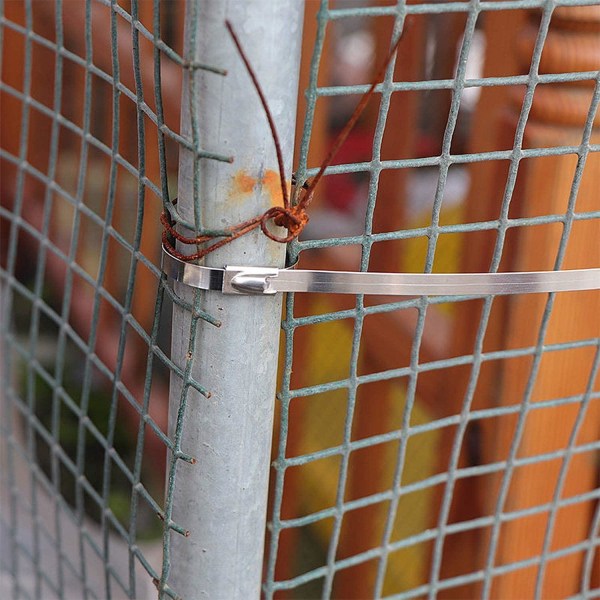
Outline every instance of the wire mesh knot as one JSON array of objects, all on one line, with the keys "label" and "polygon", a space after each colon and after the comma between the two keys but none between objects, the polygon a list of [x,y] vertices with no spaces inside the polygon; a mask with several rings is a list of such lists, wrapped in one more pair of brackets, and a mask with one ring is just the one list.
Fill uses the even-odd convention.
[{"label": "wire mesh knot", "polygon": [[[301,233],[310,219],[302,204],[290,207],[273,207],[265,212],[261,218],[260,225],[262,232],[269,238],[274,241],[282,243],[287,243],[297,238]],[[288,236],[278,236],[268,229],[268,222],[272,220],[276,226],[287,228]]]}]

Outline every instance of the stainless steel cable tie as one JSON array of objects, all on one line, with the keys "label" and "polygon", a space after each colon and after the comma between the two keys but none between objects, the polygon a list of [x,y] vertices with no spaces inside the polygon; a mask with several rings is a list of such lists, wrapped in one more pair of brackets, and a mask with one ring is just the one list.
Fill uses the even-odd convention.
[{"label": "stainless steel cable tie", "polygon": [[229,294],[250,294],[267,295],[282,292],[310,292],[356,294],[416,296],[457,295],[497,295],[591,290],[600,289],[600,268],[554,271],[485,273],[421,274],[330,271],[238,266],[228,266],[224,268],[206,267],[183,261],[172,255],[163,247],[162,269],[170,278],[189,286],[205,290],[214,290]]}]

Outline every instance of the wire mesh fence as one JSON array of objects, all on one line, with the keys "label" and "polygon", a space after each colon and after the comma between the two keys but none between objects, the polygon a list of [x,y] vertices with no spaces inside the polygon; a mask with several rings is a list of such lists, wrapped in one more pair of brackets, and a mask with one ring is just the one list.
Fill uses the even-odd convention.
[{"label": "wire mesh fence", "polygon": [[[200,346],[202,326],[218,331],[224,314],[204,301],[208,292],[187,293],[169,284],[160,267],[161,211],[185,230],[204,233],[211,184],[203,165],[220,165],[232,180],[242,143],[214,143],[194,106],[213,96],[241,60],[230,43],[226,63],[198,60],[195,43],[202,45],[201,2],[173,3],[98,0],[72,3],[27,0],[2,4],[1,144],[1,243],[2,367],[0,569],[2,596],[18,598],[120,598],[180,597],[175,575],[186,548],[203,548],[174,502],[175,489],[210,457],[186,451],[185,433],[220,399],[196,374],[212,349]],[[503,296],[459,296],[406,298],[288,294],[285,300],[262,590],[266,598],[598,597],[600,365],[600,291]],[[600,14],[594,2],[523,0],[499,2],[323,2],[305,4],[295,194],[316,175],[328,148],[398,36],[399,48],[360,121],[325,174],[301,239],[288,244],[288,260],[315,269],[434,273],[557,270],[600,266],[599,126],[600,78]],[[272,146],[253,181],[233,179],[244,202],[270,188],[274,151]],[[184,176],[178,164],[187,153],[194,175],[187,210],[173,200]],[[172,308],[187,315],[182,352],[170,347]],[[243,17],[243,5],[234,4],[245,45],[267,44]],[[257,231],[251,265],[265,248]],[[192,121],[179,125],[188,100]],[[291,31],[300,28],[299,15],[289,19]],[[281,142],[291,151],[290,130]],[[202,512],[192,500],[185,510]],[[257,102],[256,120],[266,120]],[[248,98],[256,95],[247,78]]]},{"label": "wire mesh fence", "polygon": [[[174,68],[184,60],[160,39],[158,4],[134,4],[128,11],[116,4],[59,2],[10,2],[3,5],[2,147],[3,329],[3,426],[2,572],[11,574],[4,593],[9,597],[147,597],[147,582],[161,576],[161,561],[149,564],[142,542],[162,531],[165,450],[173,446],[166,432],[166,403],[170,362],[159,329],[164,294],[174,297],[161,280],[155,241],[160,203],[169,198],[167,159],[177,148],[178,106],[165,123],[159,73],[161,56],[166,53]],[[179,70],[170,69],[165,80],[180,80]]]}]

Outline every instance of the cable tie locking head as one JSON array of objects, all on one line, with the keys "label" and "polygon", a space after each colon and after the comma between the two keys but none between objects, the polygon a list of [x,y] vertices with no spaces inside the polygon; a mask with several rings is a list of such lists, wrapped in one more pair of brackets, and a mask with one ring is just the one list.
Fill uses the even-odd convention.
[{"label": "cable tie locking head", "polygon": [[223,293],[261,295],[271,295],[277,293],[277,290],[272,287],[271,282],[272,278],[277,277],[280,269],[274,268],[246,267],[228,266],[224,270],[223,285]]}]

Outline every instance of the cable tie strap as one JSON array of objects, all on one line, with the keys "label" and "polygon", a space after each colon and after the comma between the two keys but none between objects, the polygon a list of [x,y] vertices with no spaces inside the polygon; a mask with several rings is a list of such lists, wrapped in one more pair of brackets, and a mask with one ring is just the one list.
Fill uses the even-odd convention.
[{"label": "cable tie strap", "polygon": [[485,273],[424,274],[353,272],[270,268],[241,266],[228,266],[224,268],[205,267],[180,260],[163,247],[162,267],[167,276],[181,283],[199,289],[220,291],[225,294],[268,295],[284,292],[305,292],[412,296],[481,295],[498,295],[588,290],[600,289],[600,268],[556,271]]}]

